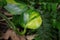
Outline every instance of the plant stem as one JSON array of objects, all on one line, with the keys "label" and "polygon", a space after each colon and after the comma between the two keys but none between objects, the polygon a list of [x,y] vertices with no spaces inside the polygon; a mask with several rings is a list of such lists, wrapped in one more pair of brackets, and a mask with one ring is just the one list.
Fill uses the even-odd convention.
[{"label": "plant stem", "polygon": [[16,27],[13,23],[13,22],[10,21],[6,16],[1,13],[0,12],[0,16],[5,19],[5,20],[7,23],[10,29],[11,27],[16,33],[20,35],[24,35],[26,32],[26,28],[24,28],[24,31],[20,32],[18,31]]}]

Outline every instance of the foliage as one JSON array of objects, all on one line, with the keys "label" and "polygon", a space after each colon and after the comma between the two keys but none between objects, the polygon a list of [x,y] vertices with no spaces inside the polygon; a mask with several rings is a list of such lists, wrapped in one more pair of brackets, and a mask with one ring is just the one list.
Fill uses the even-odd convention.
[{"label": "foliage", "polygon": [[[43,22],[40,28],[36,29],[37,30],[36,34],[38,34],[35,39],[36,40],[59,40],[59,36],[57,35],[60,35],[59,31],[60,33],[60,15],[59,17],[60,13],[58,9],[57,10],[60,0],[37,0],[39,1],[35,0],[13,0],[15,1],[19,4],[13,4],[14,6],[12,8],[12,4],[8,4],[7,2],[7,6],[4,6],[4,7],[7,11],[7,8],[9,13],[10,11],[10,13],[15,15],[16,16],[12,16],[15,17],[14,19],[14,20],[12,20],[17,22],[14,24],[16,25],[16,23],[17,23],[18,25],[19,21],[16,21],[16,20],[15,18],[18,18],[17,19],[18,20],[21,20],[19,19],[18,19],[19,15],[20,15],[26,11],[28,8],[31,9],[36,10],[34,11],[40,12],[40,14],[42,17]],[[16,15],[17,13],[21,13],[17,16]],[[24,3],[21,5],[20,7],[20,3]],[[25,5],[26,4],[26,6],[22,6]],[[24,10],[25,8],[26,10]],[[2,2],[1,1],[1,3],[2,3]],[[17,6],[16,7],[16,5],[17,5]],[[8,7],[8,6],[9,6],[10,7]],[[22,7],[24,8],[21,8]],[[10,9],[9,10],[9,8],[10,8]],[[15,9],[16,8],[18,9]],[[20,8],[20,9],[19,10],[19,8]],[[21,9],[22,9],[22,10],[21,11]]]}]

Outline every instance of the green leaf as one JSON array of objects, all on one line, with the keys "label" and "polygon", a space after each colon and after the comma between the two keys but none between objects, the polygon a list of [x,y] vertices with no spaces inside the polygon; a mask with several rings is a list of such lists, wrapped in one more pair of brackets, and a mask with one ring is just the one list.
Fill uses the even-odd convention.
[{"label": "green leaf", "polygon": [[27,6],[23,4],[24,5],[20,4],[15,5],[13,4],[7,4],[4,8],[13,15],[20,15],[22,13],[27,10]]},{"label": "green leaf", "polygon": [[2,7],[6,5],[6,0],[0,0],[0,6],[2,6]]},{"label": "green leaf", "polygon": [[[38,12],[31,9],[28,10],[20,15],[17,20],[17,21],[20,21],[18,22],[23,28],[27,27],[25,28],[31,29],[35,29],[39,28],[42,23],[42,19],[39,13]],[[12,19],[16,21],[16,19],[14,19],[14,18],[18,17],[17,16],[15,17]],[[15,23],[15,22],[14,21],[14,23]]]},{"label": "green leaf", "polygon": [[57,11],[57,7],[58,3],[51,3],[52,9],[52,11],[56,12]]},{"label": "green leaf", "polygon": [[60,1],[60,0],[40,0],[40,2],[44,2],[55,3],[59,3]]},{"label": "green leaf", "polygon": [[7,4],[19,4],[14,0],[6,0]]}]

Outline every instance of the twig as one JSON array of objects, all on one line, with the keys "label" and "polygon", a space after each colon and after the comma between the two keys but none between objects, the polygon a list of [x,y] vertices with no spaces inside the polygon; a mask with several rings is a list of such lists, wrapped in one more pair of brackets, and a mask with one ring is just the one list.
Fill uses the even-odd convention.
[{"label": "twig", "polygon": [[6,25],[6,23],[0,22],[0,24],[5,25]]},{"label": "twig", "polygon": [[[5,21],[5,19],[1,19],[0,21]],[[7,19],[12,19],[12,17],[11,17]]]},{"label": "twig", "polygon": [[10,13],[6,12],[3,13],[7,16],[12,16]]}]

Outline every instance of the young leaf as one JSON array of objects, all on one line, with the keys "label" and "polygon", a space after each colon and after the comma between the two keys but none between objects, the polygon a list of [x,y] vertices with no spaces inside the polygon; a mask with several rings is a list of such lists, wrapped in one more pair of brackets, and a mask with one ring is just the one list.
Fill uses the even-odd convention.
[{"label": "young leaf", "polygon": [[[17,21],[19,21],[18,23],[24,28],[27,27],[25,28],[31,29],[35,29],[39,28],[42,23],[42,19],[40,15],[37,11],[30,9],[20,15],[18,18]],[[15,17],[14,16],[13,21],[14,19],[15,21],[14,20],[13,22],[17,25],[15,22],[16,20],[16,19],[15,20],[14,18],[15,18],[18,16]]]}]

